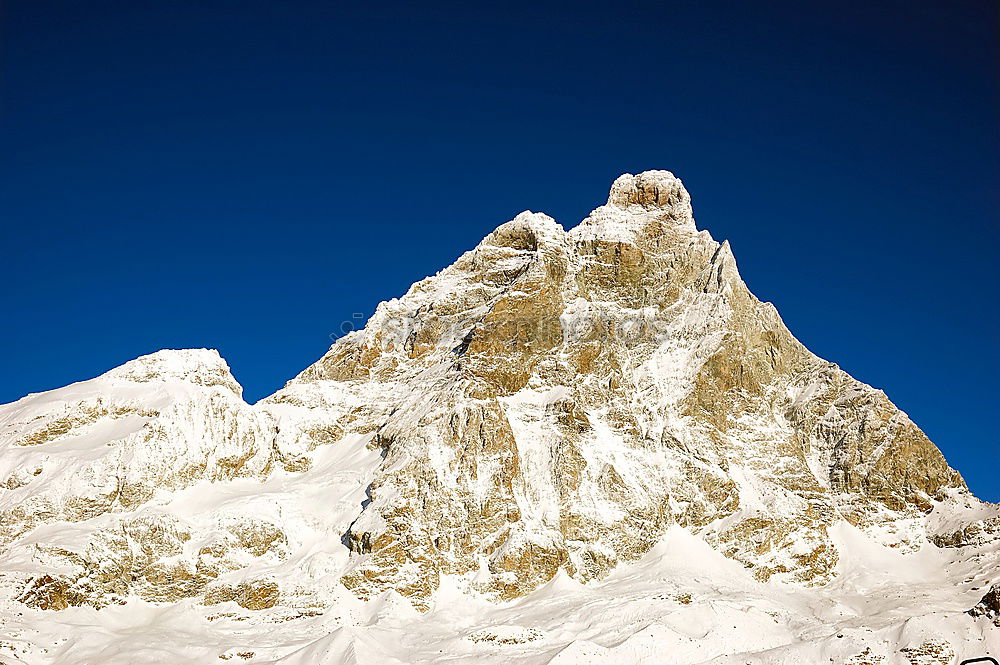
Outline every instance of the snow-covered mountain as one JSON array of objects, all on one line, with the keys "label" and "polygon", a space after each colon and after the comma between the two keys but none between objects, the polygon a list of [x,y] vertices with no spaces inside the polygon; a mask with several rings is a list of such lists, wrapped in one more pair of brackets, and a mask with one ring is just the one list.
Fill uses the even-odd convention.
[{"label": "snow-covered mountain", "polygon": [[0,663],[432,663],[950,663],[1000,652],[1000,506],[978,501],[919,428],[884,395],[809,352],[786,329],[774,307],[755,298],[741,279],[729,245],[696,228],[686,190],[672,173],[653,171],[616,179],[607,202],[569,232],[544,214],[521,212],[448,267],[379,307],[364,329],[350,333],[273,396],[249,406],[225,362],[212,350],[164,351],[138,358],[97,378],[0,406]]}]

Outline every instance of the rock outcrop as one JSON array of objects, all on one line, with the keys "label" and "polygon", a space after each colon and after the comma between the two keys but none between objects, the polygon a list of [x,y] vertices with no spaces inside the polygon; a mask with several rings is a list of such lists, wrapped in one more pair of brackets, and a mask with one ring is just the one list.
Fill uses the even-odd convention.
[{"label": "rock outcrop", "polygon": [[979,603],[967,612],[974,617],[985,617],[992,620],[997,627],[1000,627],[1000,586],[993,586],[983,597]]},{"label": "rock outcrop", "polygon": [[[360,414],[351,427],[366,432],[385,457],[362,512],[351,525],[346,540],[357,556],[343,583],[364,598],[392,587],[422,605],[444,575],[479,571],[477,587],[505,599],[529,593],[562,569],[581,581],[603,577],[619,563],[641,557],[672,523],[692,529],[727,554],[755,570],[758,577],[817,584],[830,580],[838,557],[826,530],[839,519],[864,527],[920,517],[949,491],[965,492],[964,484],[925,435],[884,396],[807,351],[788,331],[771,305],[758,301],[741,281],[731,249],[695,227],[687,191],[670,172],[657,171],[616,179],[607,203],[568,233],[546,215],[526,212],[500,227],[454,265],[414,285],[404,297],[381,304],[365,329],[347,336],[268,402],[295,401],[300,393],[349,393],[381,404]],[[900,547],[918,547],[928,536],[920,531],[897,534]]]}]

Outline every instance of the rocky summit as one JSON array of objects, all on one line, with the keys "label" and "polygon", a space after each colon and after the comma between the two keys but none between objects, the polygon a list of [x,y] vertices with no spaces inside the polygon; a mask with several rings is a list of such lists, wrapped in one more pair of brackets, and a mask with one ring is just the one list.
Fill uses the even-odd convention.
[{"label": "rocky summit", "polygon": [[433,663],[943,663],[1000,653],[995,596],[1000,584],[1000,506],[978,501],[924,433],[882,393],[811,353],[791,334],[772,305],[758,300],[741,279],[732,250],[695,225],[689,196],[680,180],[665,170],[618,177],[605,204],[569,231],[544,214],[523,211],[449,266],[379,306],[364,328],[346,335],[277,393],[251,406],[220,355],[210,350],[159,351],[92,379],[0,406],[0,662],[5,663]]}]

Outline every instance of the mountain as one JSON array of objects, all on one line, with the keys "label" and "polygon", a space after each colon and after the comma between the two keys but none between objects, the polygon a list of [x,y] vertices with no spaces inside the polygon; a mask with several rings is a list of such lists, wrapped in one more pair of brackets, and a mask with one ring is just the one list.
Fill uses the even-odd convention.
[{"label": "mountain", "polygon": [[669,171],[618,177],[605,204],[569,232],[546,215],[523,211],[436,275],[415,283],[404,296],[381,303],[363,330],[350,333],[274,395],[249,406],[225,362],[212,350],[160,351],[92,379],[0,406],[0,663],[432,663],[918,663],[951,663],[955,659],[1000,653],[1000,506],[976,500],[928,437],[884,395],[811,353],[787,330],[774,307],[755,298],[740,277],[731,248],[695,226],[688,192]]}]

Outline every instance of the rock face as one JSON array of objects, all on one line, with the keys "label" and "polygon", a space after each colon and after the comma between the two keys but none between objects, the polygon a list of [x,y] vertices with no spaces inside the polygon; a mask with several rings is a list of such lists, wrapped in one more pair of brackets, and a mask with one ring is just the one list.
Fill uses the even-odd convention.
[{"label": "rock face", "polygon": [[843,523],[902,553],[995,543],[1000,511],[975,499],[922,431],[884,395],[805,349],[785,327],[773,306],[754,297],[742,280],[729,245],[696,228],[688,195],[680,180],[664,170],[618,177],[605,204],[569,232],[544,214],[524,212],[502,225],[449,267],[379,306],[365,328],[339,339],[322,358],[265,401],[249,406],[223,360],[212,351],[164,351],[132,361],[97,378],[0,407],[0,546],[5,564],[0,590],[24,605],[49,611],[84,605],[100,608],[137,598],[156,603],[191,602],[252,610],[329,608],[341,592],[366,600],[391,589],[426,611],[446,575],[462,582],[467,592],[502,601],[526,596],[562,572],[582,583],[605,579],[619,564],[640,560],[672,527],[680,527],[751,571],[755,579],[815,587],[834,580],[844,553],[830,530]]},{"label": "rock face", "polygon": [[[838,557],[826,530],[839,519],[864,527],[921,516],[950,489],[964,491],[964,484],[925,435],[883,395],[810,353],[790,334],[771,305],[756,300],[741,279],[729,246],[696,229],[686,189],[670,172],[656,171],[616,179],[607,203],[568,233],[546,215],[525,212],[503,225],[452,266],[414,285],[404,297],[382,304],[364,330],[348,336],[269,401],[293,400],[303,390],[381,396],[378,410],[360,414],[353,426],[367,432],[385,457],[367,503],[349,530],[347,541],[358,557],[343,583],[363,598],[392,587],[421,604],[437,586],[440,575],[479,571],[478,587],[507,600],[532,591],[562,569],[581,581],[603,577],[620,562],[642,557],[672,523],[694,530],[726,554],[753,568],[757,576],[815,584],[829,581]],[[899,546],[916,547],[927,538],[923,532],[899,533]]]},{"label": "rock face", "polygon": [[974,617],[986,617],[993,620],[994,624],[1000,628],[1000,586],[994,586],[985,594],[980,602],[967,613]]}]

